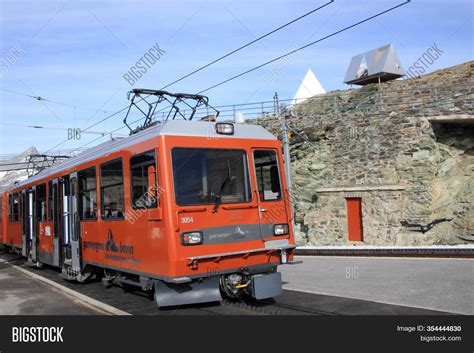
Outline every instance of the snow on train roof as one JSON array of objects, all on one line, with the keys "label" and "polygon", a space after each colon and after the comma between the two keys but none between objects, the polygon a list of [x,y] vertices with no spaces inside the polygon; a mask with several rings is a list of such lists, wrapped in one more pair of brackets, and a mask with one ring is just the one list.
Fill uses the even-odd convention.
[{"label": "snow on train roof", "polygon": [[[125,138],[118,140],[105,142],[89,149],[76,156],[48,168],[44,170],[32,177],[18,183],[16,187],[22,186],[73,167],[127,147],[156,137],[165,135],[170,136],[183,136],[204,137],[215,136],[215,122],[192,121],[178,120],[172,120],[146,129],[140,132]],[[263,140],[276,140],[276,137],[259,125],[234,124],[234,135],[217,135],[221,138],[262,139]]]}]

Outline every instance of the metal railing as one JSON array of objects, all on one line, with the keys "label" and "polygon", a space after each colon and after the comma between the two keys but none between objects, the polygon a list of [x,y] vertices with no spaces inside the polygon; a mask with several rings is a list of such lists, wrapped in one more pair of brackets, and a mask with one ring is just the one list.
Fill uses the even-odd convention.
[{"label": "metal railing", "polygon": [[[365,113],[399,110],[400,111],[413,110],[422,108],[424,114],[437,115],[443,114],[449,111],[455,114],[472,114],[474,110],[472,106],[474,99],[474,83],[467,82],[462,84],[442,86],[428,86],[402,87],[398,89],[383,89],[383,86],[368,86],[358,89],[339,91],[334,91],[300,100],[288,99],[280,99],[279,103],[296,115],[302,114],[306,108],[306,115],[312,111],[308,108],[312,107],[315,113],[327,115],[331,114],[335,116],[351,113]],[[246,119],[252,119],[264,117],[272,117],[277,116],[273,100],[265,101],[215,106],[220,111],[219,120],[226,120],[233,119],[236,112],[243,113]],[[207,115],[207,111],[199,108],[196,112],[197,116]],[[184,110],[183,115],[188,113]]]}]

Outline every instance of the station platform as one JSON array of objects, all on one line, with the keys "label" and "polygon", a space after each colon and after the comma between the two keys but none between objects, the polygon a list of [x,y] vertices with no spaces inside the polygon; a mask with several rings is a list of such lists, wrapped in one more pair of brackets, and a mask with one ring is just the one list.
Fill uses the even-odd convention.
[{"label": "station platform", "polygon": [[[103,315],[112,314],[108,308],[102,306],[102,304],[89,301],[87,297],[81,297],[56,284],[47,282],[47,280],[15,264],[18,258],[17,256],[12,256],[8,260],[0,259],[0,315]],[[24,259],[19,259],[20,263],[24,263]]]},{"label": "station platform", "polygon": [[282,273],[285,289],[315,294],[363,300],[393,305],[400,305],[457,314],[474,315],[474,259],[460,258],[428,258],[339,256],[296,256],[294,260],[302,260],[303,264],[280,266],[278,270]]}]

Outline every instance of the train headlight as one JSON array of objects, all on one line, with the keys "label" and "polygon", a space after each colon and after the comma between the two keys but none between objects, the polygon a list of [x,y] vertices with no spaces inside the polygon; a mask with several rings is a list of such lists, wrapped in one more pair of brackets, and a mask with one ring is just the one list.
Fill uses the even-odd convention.
[{"label": "train headlight", "polygon": [[181,236],[181,244],[184,245],[195,245],[202,244],[203,240],[203,236],[202,232],[197,231],[193,231],[193,232],[182,233]]},{"label": "train headlight", "polygon": [[216,123],[215,127],[216,129],[216,133],[221,134],[229,135],[233,135],[234,133],[234,125],[230,123]]},{"label": "train headlight", "polygon": [[276,224],[274,227],[274,235],[276,236],[285,235],[289,233],[289,228],[288,224]]}]

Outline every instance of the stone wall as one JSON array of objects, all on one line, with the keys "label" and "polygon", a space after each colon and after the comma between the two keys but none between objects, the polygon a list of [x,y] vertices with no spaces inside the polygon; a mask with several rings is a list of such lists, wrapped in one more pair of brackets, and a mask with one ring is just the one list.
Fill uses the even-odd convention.
[{"label": "stone wall", "polygon": [[[293,185],[296,215],[297,239],[300,244],[327,245],[349,243],[346,198],[359,197],[362,201],[363,242],[356,244],[400,245],[456,244],[474,241],[474,87],[473,82],[474,61],[464,64],[432,73],[416,79],[393,81],[345,91],[336,91],[315,97],[286,110],[288,124],[294,131],[290,144]],[[279,121],[272,116],[253,120],[280,136]]]}]

